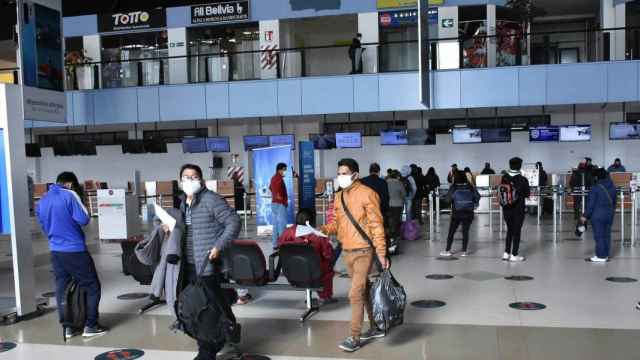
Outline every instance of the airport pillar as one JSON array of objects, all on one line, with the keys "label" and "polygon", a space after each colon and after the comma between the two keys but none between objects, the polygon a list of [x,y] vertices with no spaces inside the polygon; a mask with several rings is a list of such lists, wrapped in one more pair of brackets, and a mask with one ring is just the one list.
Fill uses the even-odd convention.
[{"label": "airport pillar", "polygon": [[487,67],[491,68],[496,67],[497,57],[497,40],[495,36],[496,34],[496,21],[497,17],[496,12],[496,5],[487,5],[487,20],[486,18],[487,26],[487,36],[488,36],[486,44],[487,48]]},{"label": "airport pillar", "polygon": [[188,79],[187,50],[186,28],[168,28],[167,33],[169,46],[168,51],[170,57],[180,57],[178,58],[173,58],[168,60],[168,64],[163,64],[165,67],[168,66],[168,84],[184,84],[189,82]]},{"label": "airport pillar", "polygon": [[[626,34],[625,30],[616,30],[612,31],[606,31],[602,34],[603,38],[602,60],[607,61],[622,60],[626,60]],[[605,29],[610,28],[621,28],[626,26],[626,3],[615,0],[601,0],[601,22],[601,27]]]},{"label": "airport pillar", "polygon": [[[358,13],[358,30],[357,32],[362,34],[362,43],[379,43],[380,38],[379,33],[379,25],[378,12],[373,12],[369,13]],[[367,74],[376,73],[378,72],[378,45],[362,45],[365,50],[362,55],[363,67],[363,73]]]},{"label": "airport pillar", "polygon": [[261,53],[260,54],[260,79],[272,79],[279,78],[281,73],[281,67],[284,59],[280,59],[281,56],[288,56],[288,53],[283,54],[278,51],[280,48],[280,20],[267,20],[259,22],[260,44]]}]

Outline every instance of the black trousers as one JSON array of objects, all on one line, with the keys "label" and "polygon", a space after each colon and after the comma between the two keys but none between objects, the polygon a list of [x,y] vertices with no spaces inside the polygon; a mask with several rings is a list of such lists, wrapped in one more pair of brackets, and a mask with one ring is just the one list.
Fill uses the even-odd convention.
[{"label": "black trousers", "polygon": [[523,212],[515,212],[513,213],[504,213],[504,218],[506,223],[507,229],[506,241],[505,248],[505,252],[512,255],[517,256],[519,252],[519,249],[521,237],[521,232],[524,222],[525,216]]},{"label": "black trousers", "polygon": [[459,226],[462,225],[463,240],[463,244],[462,251],[466,252],[468,247],[469,239],[469,235],[470,227],[473,221],[473,211],[469,214],[460,215],[456,216],[455,213],[451,221],[448,234],[446,251],[450,251],[452,247],[453,242],[453,238]]},{"label": "black trousers", "polygon": [[[198,353],[197,360],[215,360],[218,352],[221,351],[225,344],[224,342],[217,343],[213,343],[197,340],[198,348]],[[218,271],[215,274],[204,278],[205,285],[211,289],[212,289],[218,299],[226,299],[225,295],[220,286],[220,276]],[[185,275],[184,279],[189,283],[194,283],[197,279],[197,272],[195,266],[191,264],[188,264],[184,267]],[[231,307],[227,301],[221,301],[222,307],[228,320],[235,322],[235,317],[232,311]]]},{"label": "black trousers", "polygon": [[418,194],[416,194],[416,195],[412,201],[412,210],[411,219],[415,220],[419,220],[420,224],[421,223],[423,222],[422,217],[422,206],[423,196]]},{"label": "black trousers", "polygon": [[393,243],[391,245],[397,244],[401,237],[401,233],[400,228],[401,228],[403,207],[390,207],[388,213],[388,220],[389,234],[391,239],[393,239]]}]

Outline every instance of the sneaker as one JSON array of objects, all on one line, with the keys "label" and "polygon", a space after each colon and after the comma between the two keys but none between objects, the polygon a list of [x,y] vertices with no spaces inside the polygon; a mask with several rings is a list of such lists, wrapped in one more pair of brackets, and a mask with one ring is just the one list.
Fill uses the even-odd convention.
[{"label": "sneaker", "polygon": [[588,259],[589,262],[600,263],[604,263],[608,261],[608,258],[600,258],[596,256],[594,256]]},{"label": "sneaker", "polygon": [[80,335],[82,334],[82,329],[68,328],[65,329],[65,333],[64,335],[67,340]]},{"label": "sneaker", "polygon": [[361,345],[360,340],[358,340],[353,337],[349,337],[343,341],[339,346],[340,349],[346,352],[354,352],[360,349]]},{"label": "sneaker", "polygon": [[466,251],[462,251],[460,254],[461,257],[468,257],[469,255]]},{"label": "sneaker", "polygon": [[525,258],[522,256],[512,255],[509,260],[509,261],[514,262],[521,262],[525,261]]},{"label": "sneaker", "polygon": [[639,310],[640,310],[640,303],[639,301],[636,305],[636,309]]},{"label": "sneaker", "polygon": [[375,327],[374,328],[370,328],[367,332],[361,335],[360,339],[366,341],[373,339],[380,338],[382,338],[386,336],[386,332]]},{"label": "sneaker", "polygon": [[245,305],[249,303],[252,298],[253,297],[249,294],[245,295],[247,296],[239,296],[236,302],[236,305]]},{"label": "sneaker", "polygon": [[502,257],[503,262],[504,261],[508,261],[511,257],[511,255],[509,253],[505,252]]},{"label": "sneaker", "polygon": [[444,251],[440,253],[440,256],[443,257],[451,257],[453,254],[449,251]]},{"label": "sneaker", "polygon": [[82,336],[86,338],[93,337],[105,334],[109,331],[109,329],[99,324],[95,325],[97,326],[91,327],[85,327]]}]

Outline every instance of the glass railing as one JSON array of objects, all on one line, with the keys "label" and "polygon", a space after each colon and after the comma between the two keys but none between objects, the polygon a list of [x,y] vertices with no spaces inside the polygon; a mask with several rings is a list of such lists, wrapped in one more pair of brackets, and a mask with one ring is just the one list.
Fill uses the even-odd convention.
[{"label": "glass railing", "polygon": [[[363,43],[361,48],[351,49],[349,45],[333,45],[283,49],[268,51],[257,50],[200,54],[183,56],[117,60],[67,65],[66,78],[66,89],[91,89],[190,83],[215,82],[358,74],[416,71],[419,65],[419,42],[414,40],[379,43]],[[634,27],[572,31],[563,31],[522,33],[514,24],[500,24],[496,35],[487,35],[483,32],[461,32],[460,37],[435,39],[430,40],[430,70],[485,68],[545,64],[559,64],[617,60],[640,59],[640,27]],[[626,41],[619,41],[619,34],[624,34]]]}]

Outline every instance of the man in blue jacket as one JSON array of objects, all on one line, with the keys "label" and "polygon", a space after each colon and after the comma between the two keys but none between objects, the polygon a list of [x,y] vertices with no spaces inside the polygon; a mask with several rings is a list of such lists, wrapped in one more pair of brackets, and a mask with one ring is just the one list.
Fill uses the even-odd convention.
[{"label": "man in blue jacket", "polygon": [[58,177],[55,184],[51,186],[47,193],[38,204],[37,215],[43,231],[47,235],[51,252],[51,260],[56,282],[56,298],[61,322],[63,318],[63,301],[67,285],[74,279],[87,293],[87,318],[84,329],[66,329],[65,335],[67,339],[81,334],[85,337],[92,337],[106,333],[109,330],[98,323],[98,310],[101,294],[101,287],[93,259],[88,252],[82,227],[87,225],[91,219],[77,192],[80,188],[77,178],[72,172],[63,172]]},{"label": "man in blue jacket", "polygon": [[615,186],[604,168],[594,169],[594,177],[597,178],[597,182],[592,188],[587,198],[586,213],[582,216],[581,220],[584,224],[589,219],[592,225],[596,246],[596,256],[586,260],[592,262],[601,263],[609,261],[611,242],[611,233],[616,207],[617,194]]}]

